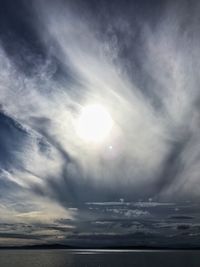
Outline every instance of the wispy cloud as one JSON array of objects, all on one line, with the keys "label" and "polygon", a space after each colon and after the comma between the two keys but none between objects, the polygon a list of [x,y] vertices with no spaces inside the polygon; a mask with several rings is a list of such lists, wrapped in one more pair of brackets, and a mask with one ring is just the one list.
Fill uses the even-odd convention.
[{"label": "wispy cloud", "polygon": [[[198,200],[200,191],[198,184],[200,147],[199,142],[200,118],[199,101],[199,67],[198,2],[188,9],[186,2],[163,7],[162,15],[153,19],[153,14],[149,18],[142,15],[130,15],[128,6],[123,14],[119,12],[120,7],[116,5],[112,18],[108,14],[106,3],[99,8],[97,17],[95,8],[91,9],[87,3],[78,5],[72,3],[37,1],[34,7],[33,20],[30,24],[45,52],[45,56],[37,55],[23,45],[19,39],[15,38],[16,48],[20,44],[21,50],[11,55],[6,48],[7,42],[2,38],[0,50],[0,191],[2,200],[0,208],[1,220],[32,223],[54,221],[64,218],[78,218],[78,213],[88,215],[83,207],[85,202],[99,201],[99,206],[112,205],[122,197],[129,201],[152,198],[149,202],[140,201],[134,204],[134,209],[113,207],[112,211],[131,218],[148,216],[150,212],[141,209],[157,207],[161,208],[169,204],[156,201],[183,200],[189,199]],[[98,102],[108,109],[115,124],[108,139],[100,145],[89,144],[80,139],[77,133],[77,122],[82,107]],[[26,59],[34,65],[28,74],[26,68]],[[121,206],[128,205],[121,200]],[[190,15],[186,17],[186,9]],[[108,149],[111,144],[113,149]]]}]

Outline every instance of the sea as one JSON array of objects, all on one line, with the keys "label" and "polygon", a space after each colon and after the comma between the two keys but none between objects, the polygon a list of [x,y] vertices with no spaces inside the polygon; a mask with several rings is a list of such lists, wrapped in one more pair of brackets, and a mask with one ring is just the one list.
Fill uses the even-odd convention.
[{"label": "sea", "polygon": [[0,267],[130,267],[160,267],[200,267],[200,251],[194,250],[185,251],[155,250],[125,250],[121,251],[117,250],[57,250],[52,249],[50,250],[44,249],[46,250],[0,250]]}]

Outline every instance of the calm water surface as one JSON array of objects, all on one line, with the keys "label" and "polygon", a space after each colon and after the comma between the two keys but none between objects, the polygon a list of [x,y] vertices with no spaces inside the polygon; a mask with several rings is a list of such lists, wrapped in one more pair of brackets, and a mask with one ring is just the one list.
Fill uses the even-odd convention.
[{"label": "calm water surface", "polygon": [[73,267],[116,267],[120,266],[127,267],[131,266],[132,267],[155,267],[159,266],[166,267],[180,267],[200,267],[200,251],[132,251],[92,250],[82,251],[54,250],[10,250],[2,250],[0,253],[0,267],[62,267],[66,266]]}]

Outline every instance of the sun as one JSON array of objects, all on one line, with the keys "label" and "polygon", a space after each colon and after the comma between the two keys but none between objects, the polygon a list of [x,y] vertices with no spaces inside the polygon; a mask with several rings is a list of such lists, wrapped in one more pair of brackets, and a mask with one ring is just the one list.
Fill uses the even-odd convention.
[{"label": "sun", "polygon": [[95,105],[89,105],[83,108],[79,118],[78,121],[77,132],[80,138],[85,141],[88,142],[93,142],[97,143],[101,142],[107,138],[111,130],[113,125],[113,121],[110,114],[109,113],[106,109],[106,108],[101,105],[97,104],[93,104]]}]

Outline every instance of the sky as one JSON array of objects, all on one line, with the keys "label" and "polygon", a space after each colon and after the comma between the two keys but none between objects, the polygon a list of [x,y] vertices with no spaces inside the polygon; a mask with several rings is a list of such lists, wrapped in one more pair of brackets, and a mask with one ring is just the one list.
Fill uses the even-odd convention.
[{"label": "sky", "polygon": [[[82,0],[50,0],[22,1],[0,0],[0,210],[0,246],[16,246],[46,244],[61,244],[79,246],[167,246],[199,246],[200,213],[198,209],[200,198],[199,174],[200,170],[200,104],[199,46],[200,4],[196,1],[158,1],[136,0],[130,1]],[[111,124],[105,138],[97,142],[83,137],[83,127],[87,126],[86,130],[95,134],[105,128],[105,118],[95,117],[95,109],[89,114],[93,119],[89,126],[83,117],[84,110],[91,107],[102,106]]]}]

